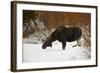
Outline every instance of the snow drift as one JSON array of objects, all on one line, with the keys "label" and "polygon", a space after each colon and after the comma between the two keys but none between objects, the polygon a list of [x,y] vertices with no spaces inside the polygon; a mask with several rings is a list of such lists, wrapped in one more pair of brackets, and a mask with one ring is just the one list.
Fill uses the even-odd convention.
[{"label": "snow drift", "polygon": [[86,49],[82,47],[76,46],[77,47],[73,47],[71,46],[77,43],[75,42],[68,43],[67,41],[66,45],[67,43],[66,48],[65,50],[62,50],[62,46],[60,42],[56,41],[54,42],[52,47],[49,47],[45,49],[42,49],[41,45],[42,46],[41,42],[40,44],[23,44],[23,62],[25,63],[40,62],[56,62],[65,61],[80,60],[84,60],[92,58],[91,57],[90,52]]}]

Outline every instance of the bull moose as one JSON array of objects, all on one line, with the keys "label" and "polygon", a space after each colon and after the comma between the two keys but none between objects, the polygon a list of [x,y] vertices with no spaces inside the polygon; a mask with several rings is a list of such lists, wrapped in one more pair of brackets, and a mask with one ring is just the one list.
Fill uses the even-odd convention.
[{"label": "bull moose", "polygon": [[[42,46],[43,49],[47,49],[45,48],[51,46],[52,48],[52,42],[56,41],[57,40],[62,43],[62,48],[64,51],[66,44],[66,42],[70,42],[77,41],[77,45],[80,45],[79,41],[80,43],[80,39],[82,34],[82,30],[78,27],[70,27],[68,28],[64,26],[59,26],[58,28],[47,37]],[[75,46],[74,44],[73,48]]]}]

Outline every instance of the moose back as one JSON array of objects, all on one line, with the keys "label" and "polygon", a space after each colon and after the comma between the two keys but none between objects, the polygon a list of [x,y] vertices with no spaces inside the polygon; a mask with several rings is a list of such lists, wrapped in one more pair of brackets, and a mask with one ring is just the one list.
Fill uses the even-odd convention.
[{"label": "moose back", "polygon": [[[50,46],[52,47],[52,43],[57,40],[62,43],[62,49],[65,49],[66,45],[66,42],[70,42],[77,41],[77,45],[81,45],[80,44],[79,42],[82,34],[82,30],[78,27],[73,27],[67,28],[63,26],[59,26],[58,28],[47,37],[42,46],[43,49],[45,49]],[[76,46],[76,45],[75,44],[75,46]],[[74,46],[73,45],[73,47],[74,47]]]}]

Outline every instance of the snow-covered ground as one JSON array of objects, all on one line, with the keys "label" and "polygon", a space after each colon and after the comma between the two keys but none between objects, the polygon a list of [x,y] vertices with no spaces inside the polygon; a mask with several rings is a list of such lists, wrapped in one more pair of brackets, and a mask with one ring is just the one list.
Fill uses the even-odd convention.
[{"label": "snow-covered ground", "polygon": [[60,42],[56,41],[55,41],[52,46],[53,47],[47,47],[46,49],[42,49],[42,44],[41,43],[37,44],[25,44],[24,42],[23,47],[23,63],[27,63],[38,62],[56,62],[65,61],[80,60],[84,60],[92,58],[91,57],[91,53],[86,49],[79,46],[73,47],[71,46],[77,43],[76,42],[66,43],[66,48],[64,51],[62,48],[62,44]]}]

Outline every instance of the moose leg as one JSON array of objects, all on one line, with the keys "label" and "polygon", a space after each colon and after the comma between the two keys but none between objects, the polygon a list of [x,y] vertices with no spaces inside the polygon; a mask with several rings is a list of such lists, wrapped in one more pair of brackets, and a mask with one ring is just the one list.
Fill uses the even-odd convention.
[{"label": "moose leg", "polygon": [[66,42],[62,42],[62,46],[63,50],[65,50]]},{"label": "moose leg", "polygon": [[81,39],[77,40],[77,45],[80,46],[81,46],[81,44],[80,40]]}]

